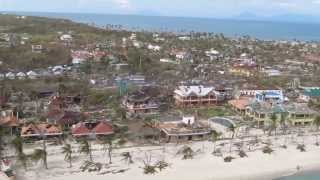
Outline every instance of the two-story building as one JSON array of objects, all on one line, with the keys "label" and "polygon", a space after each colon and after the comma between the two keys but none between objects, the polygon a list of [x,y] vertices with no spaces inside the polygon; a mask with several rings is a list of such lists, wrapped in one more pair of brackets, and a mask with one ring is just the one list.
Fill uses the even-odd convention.
[{"label": "two-story building", "polygon": [[224,96],[220,93],[213,88],[215,87],[208,87],[201,85],[197,85],[199,86],[180,86],[176,89],[174,91],[174,97],[176,106],[185,107],[206,106],[217,105],[225,100]]}]

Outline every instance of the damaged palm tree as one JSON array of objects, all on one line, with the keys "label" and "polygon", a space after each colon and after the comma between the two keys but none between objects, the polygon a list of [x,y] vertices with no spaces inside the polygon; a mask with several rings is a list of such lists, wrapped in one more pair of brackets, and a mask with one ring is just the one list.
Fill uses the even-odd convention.
[{"label": "damaged palm tree", "polygon": [[181,154],[183,155],[182,159],[186,160],[187,159],[193,159],[195,153],[194,152],[192,148],[188,146],[185,146],[181,148],[177,153],[177,154]]},{"label": "damaged palm tree", "polygon": [[149,155],[145,154],[145,160],[143,160],[144,165],[143,170],[144,174],[153,174],[157,173],[157,169],[156,171],[157,166],[151,164],[151,155]]},{"label": "damaged palm tree", "polygon": [[120,155],[124,158],[122,160],[126,162],[128,164],[133,164],[134,163],[132,159],[132,156],[130,152],[124,152]]}]

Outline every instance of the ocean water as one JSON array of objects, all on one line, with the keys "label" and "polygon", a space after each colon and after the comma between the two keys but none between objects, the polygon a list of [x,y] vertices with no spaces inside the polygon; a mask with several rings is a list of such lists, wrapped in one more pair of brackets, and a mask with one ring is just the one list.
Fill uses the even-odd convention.
[{"label": "ocean water", "polygon": [[16,12],[17,14],[39,16],[59,18],[66,18],[78,22],[89,23],[93,23],[98,26],[104,26],[108,24],[121,25],[128,29],[135,30],[164,31],[187,32],[191,31],[204,32],[222,33],[227,36],[231,37],[235,37],[247,35],[261,39],[268,40],[295,40],[293,39],[308,41],[320,41],[320,24],[309,24],[297,23],[275,22],[251,21],[229,20],[202,18],[165,17],[151,16],[125,15],[88,14],[74,13],[54,13],[26,12]]},{"label": "ocean water", "polygon": [[312,172],[300,173],[295,175],[279,178],[275,180],[320,180],[320,173],[319,171],[317,172]]}]

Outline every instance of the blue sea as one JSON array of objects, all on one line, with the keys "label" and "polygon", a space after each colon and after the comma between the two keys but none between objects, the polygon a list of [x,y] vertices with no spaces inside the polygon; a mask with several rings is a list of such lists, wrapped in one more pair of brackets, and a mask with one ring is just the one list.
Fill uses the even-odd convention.
[{"label": "blue sea", "polygon": [[227,20],[203,18],[166,17],[152,16],[126,15],[89,14],[73,13],[57,13],[23,12],[15,12],[16,14],[49,17],[60,18],[64,18],[79,22],[92,24],[93,23],[97,26],[105,26],[109,24],[116,25],[121,25],[128,29],[133,30],[163,31],[186,32],[194,31],[199,32],[203,32],[222,33],[226,36],[230,37],[249,36],[265,40],[291,40],[316,41],[320,41],[320,24],[279,22],[250,21],[240,20]]},{"label": "blue sea", "polygon": [[302,173],[290,176],[284,177],[283,177],[275,180],[320,180],[320,172],[305,172],[307,173]]}]

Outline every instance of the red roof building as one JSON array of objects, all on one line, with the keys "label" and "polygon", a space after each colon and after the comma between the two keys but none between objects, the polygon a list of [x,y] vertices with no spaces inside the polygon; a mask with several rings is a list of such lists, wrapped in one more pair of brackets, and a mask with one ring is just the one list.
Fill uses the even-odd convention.
[{"label": "red roof building", "polygon": [[89,129],[85,126],[85,123],[81,122],[75,125],[74,126],[72,129],[72,135],[76,137],[87,136],[89,136],[91,133]]},{"label": "red roof building", "polygon": [[81,137],[93,135],[93,136],[110,135],[114,133],[112,126],[109,123],[105,122],[100,122],[97,124],[92,128],[87,128],[89,127],[85,125],[90,125],[82,122],[79,123],[73,126],[72,131],[72,135],[75,137]]},{"label": "red roof building", "polygon": [[93,130],[92,128],[92,132],[96,134],[97,135],[106,135],[113,134],[113,130],[111,125],[105,122],[100,122]]}]

